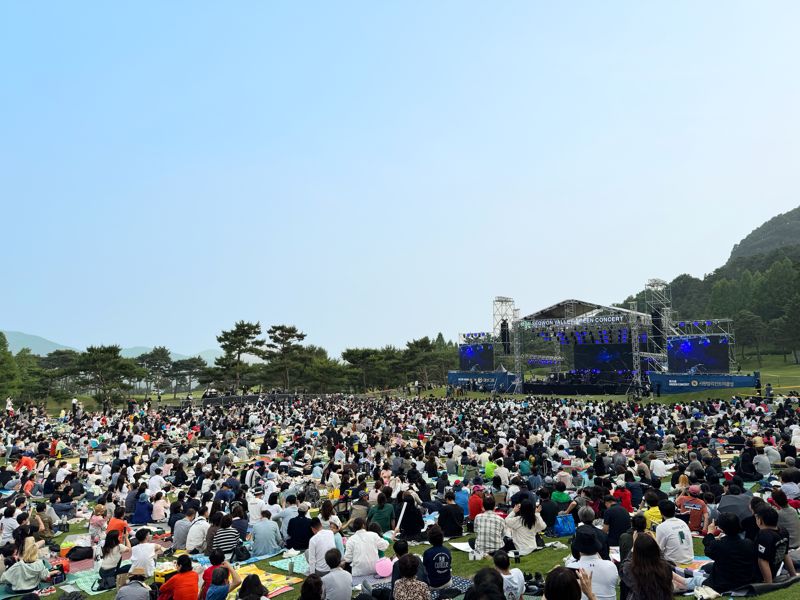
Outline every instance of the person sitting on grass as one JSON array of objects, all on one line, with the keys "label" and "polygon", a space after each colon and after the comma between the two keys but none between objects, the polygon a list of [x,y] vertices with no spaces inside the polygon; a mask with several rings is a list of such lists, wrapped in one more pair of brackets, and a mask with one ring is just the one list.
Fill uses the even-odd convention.
[{"label": "person sitting on grass", "polygon": [[198,596],[198,579],[197,574],[193,571],[191,557],[187,554],[183,554],[177,557],[176,562],[179,571],[161,585],[159,592],[159,600],[196,600]]},{"label": "person sitting on grass", "polygon": [[427,579],[431,588],[436,589],[443,589],[451,586],[452,582],[452,574],[451,569],[452,559],[450,551],[444,547],[444,536],[441,528],[437,524],[428,528],[427,533],[428,539],[431,545],[423,554],[422,561],[424,567],[427,574]]},{"label": "person sitting on grass", "polygon": [[24,542],[24,548],[21,554],[21,559],[12,565],[0,575],[0,583],[5,583],[12,594],[21,594],[34,591],[39,588],[40,583],[55,575],[59,574],[60,570],[51,570],[47,562],[39,559],[39,549],[33,537],[27,537]]},{"label": "person sitting on grass", "polygon": [[759,531],[755,540],[758,572],[763,583],[772,583],[782,564],[788,572],[790,576],[795,577],[796,572],[793,561],[788,552],[789,546],[789,535],[785,530],[778,527],[779,516],[775,508],[764,506],[756,512],[755,517]]},{"label": "person sitting on grass", "polygon": [[244,578],[238,592],[237,596],[238,600],[260,600],[268,595],[268,589],[262,584],[258,575],[251,573]]},{"label": "person sitting on grass", "polygon": [[517,568],[510,569],[510,560],[508,555],[504,550],[500,550],[494,553],[493,560],[495,567],[501,575],[503,579],[503,590],[507,600],[521,600],[525,591],[525,579],[521,570]]},{"label": "person sitting on grass", "polygon": [[327,600],[350,600],[352,596],[352,574],[341,568],[342,554],[337,548],[331,548],[325,554],[325,561],[329,569],[328,573],[322,577],[324,596]]},{"label": "person sitting on grass", "polygon": [[205,600],[225,600],[230,592],[234,591],[242,582],[241,578],[234,568],[226,561],[212,571],[211,582],[206,592]]},{"label": "person sitting on grass", "polygon": [[597,600],[592,588],[592,575],[582,570],[576,571],[563,566],[557,566],[549,572],[545,581],[543,596],[543,600],[581,600],[584,596],[588,600]]},{"label": "person sitting on grass", "polygon": [[105,540],[101,552],[101,561],[99,571],[100,578],[107,576],[115,576],[129,571],[132,565],[121,566],[122,556],[125,550],[130,550],[130,543],[127,535],[122,537],[123,544],[120,544],[120,533],[117,529],[106,533]]},{"label": "person sitting on grass", "polygon": [[491,496],[484,496],[483,503],[484,512],[480,513],[475,519],[474,528],[476,537],[469,540],[469,544],[479,556],[492,554],[496,551],[504,547],[504,540],[503,535],[505,528],[505,524],[504,519],[494,511],[495,507],[495,499]]},{"label": "person sitting on grass", "polygon": [[[715,562],[702,568],[709,573],[709,577],[704,581],[704,585],[708,586],[721,594],[738,588],[751,583],[754,579],[754,569],[753,558],[755,554],[755,548],[753,542],[740,536],[741,530],[739,519],[733,513],[721,513],[717,522],[710,522],[708,532],[703,541],[705,555]],[[722,535],[717,536],[721,530]]]},{"label": "person sitting on grass", "polygon": [[416,575],[418,571],[420,563],[419,559],[416,555],[408,553],[404,555],[397,561],[400,577],[395,584],[393,590],[393,596],[394,600],[431,600],[431,593],[430,589],[426,583],[417,579]]}]

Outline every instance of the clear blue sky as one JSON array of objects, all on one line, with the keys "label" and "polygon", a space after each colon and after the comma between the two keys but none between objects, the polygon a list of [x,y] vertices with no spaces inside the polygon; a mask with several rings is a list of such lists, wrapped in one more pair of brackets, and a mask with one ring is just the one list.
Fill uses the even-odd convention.
[{"label": "clear blue sky", "polygon": [[700,276],[725,262],[732,245],[765,219],[800,204],[800,79],[798,75],[800,6],[797,2],[543,3],[519,2],[351,3],[190,3],[3,3],[0,7],[0,222],[3,253],[0,328],[38,334],[66,344],[166,345],[183,354],[215,346],[215,335],[238,319],[295,324],[336,354],[347,346],[397,344],[419,335],[488,329],[493,295],[510,295],[526,313],[571,296],[607,303],[622,299],[653,276],[669,279],[685,271]]}]

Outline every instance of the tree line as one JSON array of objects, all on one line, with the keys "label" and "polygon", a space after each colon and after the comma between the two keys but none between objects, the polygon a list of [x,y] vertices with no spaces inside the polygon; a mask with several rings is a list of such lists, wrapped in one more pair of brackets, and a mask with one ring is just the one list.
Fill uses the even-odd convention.
[{"label": "tree line", "polygon": [[323,347],[303,343],[307,335],[293,325],[273,325],[263,332],[260,322],[237,321],[231,329],[222,331],[216,338],[223,353],[210,365],[200,356],[173,361],[168,347],[158,346],[134,358],[122,357],[120,345],[89,346],[85,351],[57,350],[43,356],[34,355],[27,347],[14,354],[10,351],[5,335],[0,331],[0,398],[11,397],[23,402],[46,400],[65,401],[77,395],[90,395],[101,405],[109,405],[138,393],[148,396],[164,393],[177,397],[201,386],[227,392],[245,392],[275,390],[318,392],[356,392],[400,387],[415,381],[425,384],[446,382],[447,371],[458,367],[457,345],[444,339],[441,333],[432,341],[428,336],[409,341],[404,348],[348,348],[342,354],[342,359],[331,358]]}]

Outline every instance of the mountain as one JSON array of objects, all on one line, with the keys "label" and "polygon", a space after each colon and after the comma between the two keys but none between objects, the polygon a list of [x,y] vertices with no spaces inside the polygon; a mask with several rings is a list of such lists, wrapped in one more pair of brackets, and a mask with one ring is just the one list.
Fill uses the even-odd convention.
[{"label": "mountain", "polygon": [[3,331],[8,341],[10,352],[16,353],[23,348],[29,348],[34,354],[43,356],[56,350],[67,349],[75,350],[75,348],[58,343],[39,336],[16,331]]},{"label": "mountain", "polygon": [[[3,331],[8,341],[10,351],[15,354],[23,348],[29,348],[33,354],[43,356],[60,349],[79,350],[73,347],[64,345],[42,337],[16,331]],[[199,356],[205,360],[207,364],[213,365],[216,358],[222,355],[221,349],[208,349],[191,355],[187,355],[171,352],[170,354],[173,361],[186,359],[195,356]],[[134,358],[144,353],[151,351],[153,347],[137,346],[135,347],[121,348],[121,356],[128,358]]]},{"label": "mountain", "polygon": [[754,230],[740,242],[734,246],[729,259],[728,264],[737,259],[766,254],[779,249],[798,245],[800,238],[800,207],[784,213],[780,214],[761,225]]},{"label": "mountain", "polygon": [[[153,348],[151,347],[138,346],[134,347],[122,348],[120,352],[121,356],[128,358],[135,358],[145,353],[150,352]],[[173,352],[170,352],[170,356],[173,361],[189,358],[189,356]]]}]

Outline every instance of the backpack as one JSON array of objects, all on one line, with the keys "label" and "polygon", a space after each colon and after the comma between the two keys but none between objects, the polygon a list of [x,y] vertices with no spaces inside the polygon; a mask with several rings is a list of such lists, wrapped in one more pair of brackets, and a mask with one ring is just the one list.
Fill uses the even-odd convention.
[{"label": "backpack", "polygon": [[241,544],[232,550],[231,560],[234,562],[242,562],[247,560],[251,558],[251,552],[243,545]]}]

